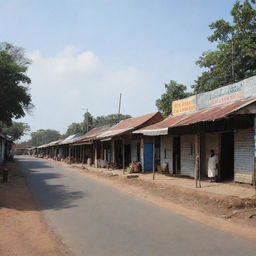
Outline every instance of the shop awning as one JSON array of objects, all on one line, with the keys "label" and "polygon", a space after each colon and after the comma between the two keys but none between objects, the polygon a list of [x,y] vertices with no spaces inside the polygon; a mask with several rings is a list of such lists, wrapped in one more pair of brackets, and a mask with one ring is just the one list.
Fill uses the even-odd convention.
[{"label": "shop awning", "polygon": [[151,129],[139,130],[132,132],[135,134],[140,134],[142,133],[147,136],[152,136],[167,135],[168,133],[168,128],[161,128],[157,129]]}]

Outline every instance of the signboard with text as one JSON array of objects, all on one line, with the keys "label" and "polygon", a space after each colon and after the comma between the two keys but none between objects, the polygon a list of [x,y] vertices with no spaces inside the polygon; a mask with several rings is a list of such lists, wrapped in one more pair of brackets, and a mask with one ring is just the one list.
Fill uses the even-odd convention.
[{"label": "signboard with text", "polygon": [[227,103],[239,100],[250,97],[256,96],[256,76],[249,78],[236,83],[225,86],[205,93],[199,94],[197,96],[197,110],[202,109],[213,106]]},{"label": "signboard with text", "polygon": [[191,96],[191,97],[180,100],[174,101],[172,104],[172,114],[175,115],[190,112],[192,112],[196,110],[196,96]]},{"label": "signboard with text", "polygon": [[256,97],[256,76],[251,77],[236,83],[221,87],[212,91],[207,92],[199,94],[180,100],[174,101],[172,104],[172,114],[175,115],[179,114],[192,112],[194,111],[203,109],[218,105],[236,101],[246,98],[252,97]]}]

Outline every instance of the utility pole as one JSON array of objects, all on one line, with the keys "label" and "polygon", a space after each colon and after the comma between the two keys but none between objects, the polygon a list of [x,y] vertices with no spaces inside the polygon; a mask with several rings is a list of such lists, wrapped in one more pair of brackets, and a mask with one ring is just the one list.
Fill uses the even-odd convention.
[{"label": "utility pole", "polygon": [[87,124],[87,128],[86,130],[88,133],[89,127],[89,123],[88,125],[89,119],[88,112],[88,108],[86,109],[87,117],[87,122],[86,120]]},{"label": "utility pole", "polygon": [[232,35],[231,41],[232,47],[232,61],[231,61],[232,75],[233,80],[235,83],[235,77],[234,62],[234,47],[233,36],[233,32]]},{"label": "utility pole", "polygon": [[[87,107],[86,112],[86,132],[88,132],[89,128],[89,116],[88,113],[89,115],[88,109]],[[84,111],[85,109],[84,108],[80,109]],[[84,115],[85,115],[85,114],[84,113]]]},{"label": "utility pole", "polygon": [[120,113],[121,109],[121,102],[122,94],[120,93],[119,103],[118,114],[118,122],[120,122],[120,117],[121,111]]}]

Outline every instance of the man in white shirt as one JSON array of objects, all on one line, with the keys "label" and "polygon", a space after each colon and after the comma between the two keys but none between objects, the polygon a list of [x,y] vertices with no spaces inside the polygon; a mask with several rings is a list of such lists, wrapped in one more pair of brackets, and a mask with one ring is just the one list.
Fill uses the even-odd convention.
[{"label": "man in white shirt", "polygon": [[210,182],[212,182],[216,181],[215,179],[218,173],[217,172],[218,162],[218,158],[213,149],[210,150],[210,155],[208,161],[208,177],[210,178]]}]

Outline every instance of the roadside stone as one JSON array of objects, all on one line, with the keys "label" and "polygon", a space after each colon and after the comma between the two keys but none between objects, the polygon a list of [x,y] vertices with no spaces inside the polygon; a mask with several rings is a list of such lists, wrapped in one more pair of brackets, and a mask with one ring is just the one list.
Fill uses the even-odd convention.
[{"label": "roadside stone", "polygon": [[127,175],[127,179],[129,179],[138,178],[139,176],[140,175],[136,175],[132,174],[133,175]]},{"label": "roadside stone", "polygon": [[119,175],[116,173],[105,173],[105,177],[106,176],[110,177],[117,176]]}]

